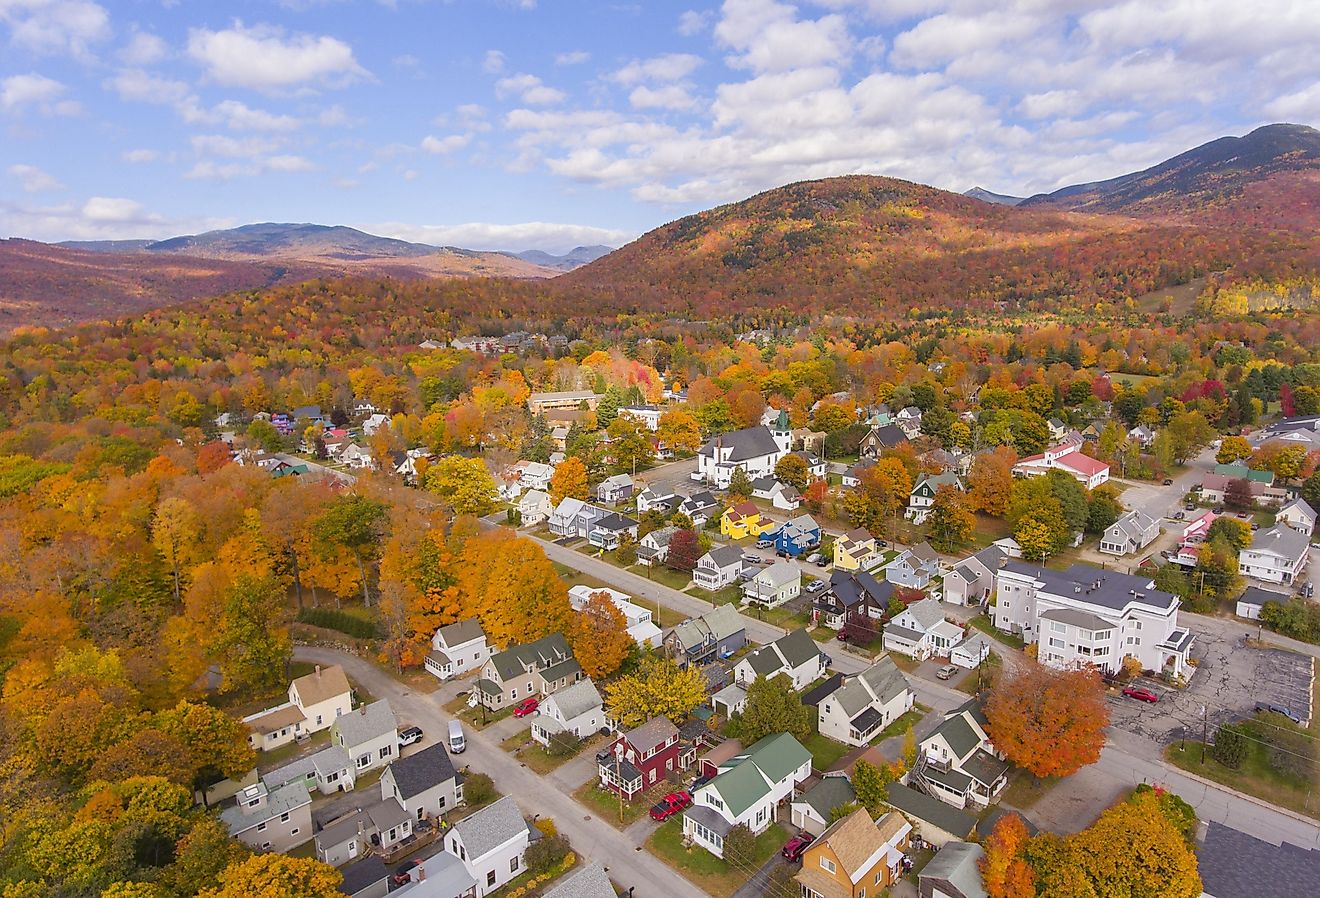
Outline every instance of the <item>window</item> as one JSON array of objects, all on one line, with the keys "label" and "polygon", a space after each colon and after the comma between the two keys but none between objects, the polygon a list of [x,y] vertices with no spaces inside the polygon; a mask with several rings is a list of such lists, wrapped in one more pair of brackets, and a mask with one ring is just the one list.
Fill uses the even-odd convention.
[{"label": "window", "polygon": [[486,881],[488,887],[493,887],[496,882],[496,873],[493,869],[487,873]]},{"label": "window", "polygon": [[262,843],[262,850],[268,850],[272,847],[272,843],[268,841]]},{"label": "window", "polygon": [[392,746],[387,745],[380,748],[379,753],[380,758],[383,759],[391,755],[392,753]]},{"label": "window", "polygon": [[[443,795],[438,798],[437,808],[442,809],[446,806],[446,799]],[[419,818],[421,817],[422,811],[419,807]]]},{"label": "window", "polygon": [[1051,631],[1061,633],[1066,632],[1067,626],[1062,622],[1055,621],[1051,622]]},{"label": "window", "polygon": [[290,814],[286,812],[281,815],[280,820],[282,822],[288,822],[290,818]]},{"label": "window", "polygon": [[290,832],[290,836],[295,836],[299,834],[300,830],[300,828],[293,828]]},{"label": "window", "polygon": [[1049,645],[1054,648],[1063,648],[1065,644],[1063,640],[1052,637],[1049,640]]},{"label": "window", "polygon": [[371,761],[370,755],[363,755],[358,758],[356,762],[357,769],[362,769],[370,765]]},{"label": "window", "polygon": [[519,868],[519,859],[516,855],[510,859],[510,873],[516,873]]},{"label": "window", "polygon": [[822,868],[832,874],[836,872],[836,866],[833,861],[826,857],[822,856],[820,859],[820,864]]},{"label": "window", "polygon": [[880,867],[875,874],[874,883],[878,885],[882,883],[882,881],[884,874],[884,869]]},{"label": "window", "polygon": [[322,715],[318,714],[316,718],[316,723],[318,727],[322,724],[323,720]]},{"label": "window", "polygon": [[257,825],[256,829],[258,832],[262,832],[266,830],[267,826],[267,822],[262,822]]}]

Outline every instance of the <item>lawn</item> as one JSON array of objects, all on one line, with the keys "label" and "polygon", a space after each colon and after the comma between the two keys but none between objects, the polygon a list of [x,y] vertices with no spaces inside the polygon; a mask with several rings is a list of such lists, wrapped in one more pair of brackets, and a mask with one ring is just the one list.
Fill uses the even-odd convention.
[{"label": "lawn", "polygon": [[809,632],[813,639],[821,643],[829,643],[837,639],[837,631],[825,626],[815,626]]},{"label": "lawn", "polygon": [[828,738],[818,733],[813,733],[802,745],[811,752],[813,759],[813,768],[822,772],[828,770],[850,751],[852,747]]},{"label": "lawn", "polygon": [[747,882],[752,872],[756,870],[783,845],[789,836],[788,830],[777,824],[768,827],[755,841],[755,846],[751,856],[734,865],[714,856],[701,847],[684,848],[681,818],[674,818],[660,826],[647,842],[648,848],[657,856],[676,869],[702,890],[715,898],[728,898]]},{"label": "lawn", "polygon": [[1050,777],[1039,779],[1023,770],[1018,770],[1011,773],[1010,781],[1001,797],[1001,803],[1011,806],[1023,811],[1030,809],[1060,782],[1060,778]]},{"label": "lawn", "polygon": [[887,739],[902,734],[910,727],[914,727],[931,711],[930,707],[915,702],[913,708],[894,720],[871,741],[870,745],[877,745]]},{"label": "lawn", "polygon": [[642,566],[630,568],[631,572],[668,587],[680,591],[688,587],[691,582],[691,576],[689,572],[680,571],[663,565],[656,565],[649,568]]},{"label": "lawn", "polygon": [[451,701],[443,706],[445,710],[457,716],[473,729],[480,730],[512,715],[512,707],[494,711],[483,711],[482,707],[472,708],[468,706],[466,698],[460,697]]},{"label": "lawn", "polygon": [[543,776],[549,774],[580,753],[586,746],[585,742],[579,743],[574,751],[561,755],[553,755],[542,746],[531,738],[530,727],[507,738],[501,742],[501,748],[511,754],[530,769]]},{"label": "lawn", "polygon": [[1320,819],[1320,802],[1312,795],[1316,784],[1300,776],[1291,776],[1275,770],[1269,763],[1267,746],[1259,742],[1248,741],[1246,754],[1240,768],[1236,770],[1224,766],[1214,759],[1199,741],[1174,742],[1164,750],[1165,759],[1179,768],[1297,812]]},{"label": "lawn", "polygon": [[713,592],[697,587],[693,587],[686,592],[691,595],[702,600],[711,602],[712,606],[716,606],[736,602],[741,598],[742,592],[740,584],[735,583],[724,587],[717,591]]},{"label": "lawn", "polygon": [[969,695],[976,695],[984,688],[992,687],[1003,670],[1003,662],[1000,656],[992,652],[984,664],[984,672],[979,668],[968,671],[966,675],[961,678],[955,686],[956,689]]},{"label": "lawn", "polygon": [[272,750],[258,754],[258,765],[260,769],[271,770],[280,767],[285,763],[305,754],[309,754],[327,746],[330,739],[330,730],[327,728],[310,735],[307,741],[301,743],[292,742]]},{"label": "lawn", "polygon": [[984,614],[979,614],[967,621],[970,625],[1003,644],[1019,650],[1023,650],[1025,643],[1021,637],[1003,632],[994,626],[988,616]]},{"label": "lawn", "polygon": [[651,806],[643,800],[622,803],[622,820],[620,812],[620,799],[614,792],[601,788],[596,782],[590,782],[573,792],[574,797],[596,816],[621,830],[645,815]]}]

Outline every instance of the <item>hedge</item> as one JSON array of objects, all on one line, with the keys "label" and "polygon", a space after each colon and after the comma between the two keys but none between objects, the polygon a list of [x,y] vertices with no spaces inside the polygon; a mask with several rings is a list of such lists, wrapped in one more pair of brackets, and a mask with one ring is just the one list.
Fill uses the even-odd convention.
[{"label": "hedge", "polygon": [[297,622],[337,631],[361,639],[373,639],[379,635],[376,623],[353,614],[335,609],[305,608],[298,611]]}]

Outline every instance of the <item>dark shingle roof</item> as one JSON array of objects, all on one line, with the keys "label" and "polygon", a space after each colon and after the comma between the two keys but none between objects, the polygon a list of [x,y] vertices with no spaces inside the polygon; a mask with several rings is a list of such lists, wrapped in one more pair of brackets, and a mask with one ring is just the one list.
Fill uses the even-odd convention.
[{"label": "dark shingle roof", "polygon": [[395,761],[389,766],[401,796],[405,799],[415,796],[435,786],[453,779],[457,774],[445,746],[441,743],[437,743],[409,756]]},{"label": "dark shingle roof", "polygon": [[764,426],[756,426],[719,435],[709,441],[700,449],[703,456],[713,456],[717,444],[730,451],[727,458],[729,462],[745,461],[759,457],[779,453],[780,449],[769,429]]},{"label": "dark shingle roof", "polygon": [[[1065,571],[1057,571],[1034,564],[1014,560],[1006,563],[1002,569],[1011,572],[1032,577],[1044,583],[1046,592],[1120,611],[1132,602],[1139,601],[1153,607],[1168,609],[1174,607],[1178,600],[1171,594],[1154,589],[1151,577],[1126,574],[1110,569],[1102,569],[1083,564],[1074,564]],[[1136,594],[1142,594],[1144,598],[1136,599]]]},{"label": "dark shingle roof", "polygon": [[382,859],[377,856],[370,856],[340,868],[343,880],[338,890],[346,895],[352,896],[385,879],[388,875],[388,871]]},{"label": "dark shingle roof", "polygon": [[899,783],[892,783],[888,786],[886,803],[914,821],[929,823],[960,839],[969,836],[976,824],[976,818],[972,815],[957,809],[937,799],[925,795]]},{"label": "dark shingle roof", "polygon": [[1216,898],[1292,898],[1320,895],[1320,850],[1302,848],[1286,842],[1276,846],[1217,823],[1208,823],[1205,838],[1198,848],[1199,870],[1205,893]]}]

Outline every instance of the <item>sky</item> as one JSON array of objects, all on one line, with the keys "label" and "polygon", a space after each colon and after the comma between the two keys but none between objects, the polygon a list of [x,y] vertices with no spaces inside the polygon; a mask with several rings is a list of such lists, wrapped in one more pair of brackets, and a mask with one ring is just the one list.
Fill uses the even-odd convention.
[{"label": "sky", "polygon": [[1140,169],[1210,139],[1275,121],[1320,123],[1320,1],[1294,0],[770,0],[606,2],[591,0],[115,0],[0,0],[0,235],[46,240],[163,237],[264,220],[345,224],[404,239],[481,249],[564,251],[580,243],[618,245],[677,217],[797,180],[861,173],[891,175],[958,191],[977,186],[1021,196]]}]

